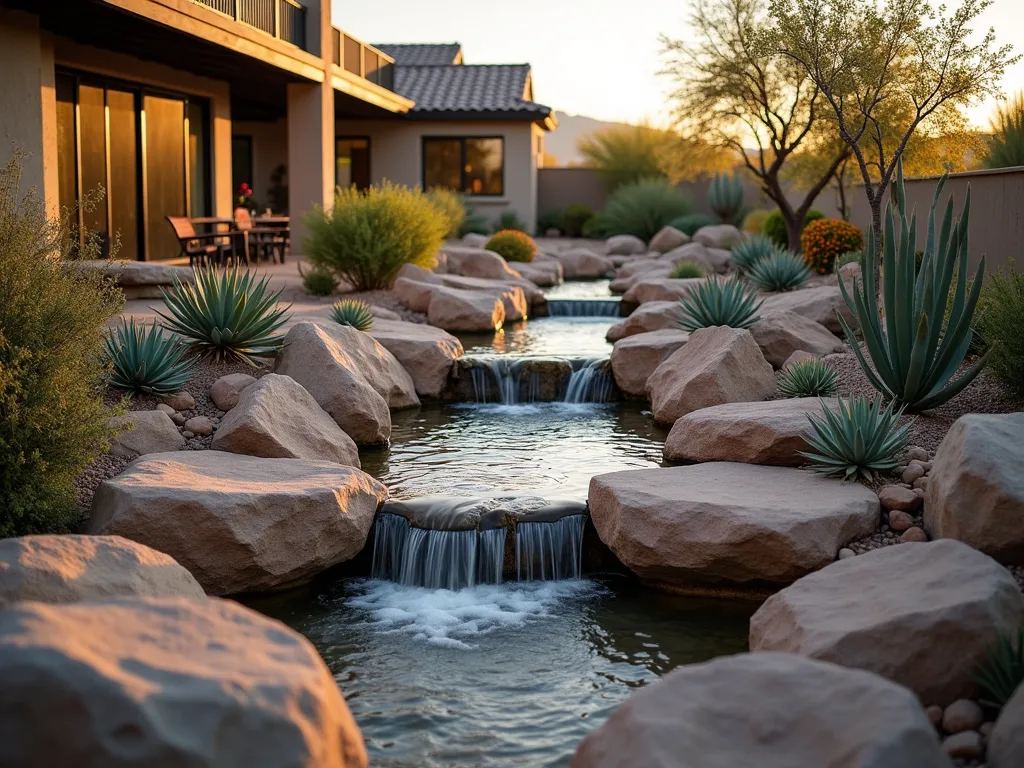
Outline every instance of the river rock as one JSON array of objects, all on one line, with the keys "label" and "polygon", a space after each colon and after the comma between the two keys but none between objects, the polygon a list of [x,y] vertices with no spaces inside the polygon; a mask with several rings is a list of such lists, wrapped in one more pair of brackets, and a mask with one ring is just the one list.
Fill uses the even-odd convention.
[{"label": "river rock", "polygon": [[887,485],[879,490],[879,496],[883,509],[888,511],[915,512],[920,509],[922,501],[920,497],[911,490],[897,485]]},{"label": "river rock", "polygon": [[681,330],[669,329],[655,331],[627,336],[615,343],[611,356],[612,371],[619,389],[625,393],[637,397],[644,397],[647,378],[664,360],[688,341],[690,333]]},{"label": "river rock", "polygon": [[734,768],[745,766],[768,768],[949,768],[935,733],[912,693],[875,675],[785,654],[759,653],[721,657],[709,662],[680,666],[660,680],[636,691],[580,743],[571,764],[573,768]]},{"label": "river rock", "polygon": [[976,671],[998,634],[1013,632],[1024,622],[1024,599],[1011,574],[988,556],[957,541],[941,540],[927,543],[910,543],[877,549],[847,560],[842,560],[804,578],[769,598],[753,616],[750,625],[750,649],[787,651],[875,672],[918,693],[923,703],[944,706],[959,698],[977,695]]},{"label": "river rock", "polygon": [[842,341],[821,324],[790,311],[762,312],[760,319],[750,330],[767,361],[777,368],[781,368],[787,360],[794,352],[803,351],[819,355],[824,355],[843,351],[845,347]]},{"label": "river rock", "polygon": [[463,357],[462,343],[454,336],[439,328],[419,323],[379,321],[367,332],[396,357],[412,378],[417,393],[420,397],[437,398],[443,393],[455,360]]},{"label": "river rock", "polygon": [[110,453],[125,458],[134,458],[141,455],[170,451],[183,450],[186,442],[169,415],[159,410],[151,411],[134,411],[121,415],[112,417],[109,421],[109,426],[117,431],[110,441]]},{"label": "river rock", "polygon": [[686,278],[678,279],[656,276],[654,277],[645,277],[635,282],[624,294],[623,301],[639,304],[656,301],[675,301],[686,295],[703,282],[703,278]]},{"label": "river rock", "polygon": [[625,565],[644,580],[667,585],[711,583],[748,584],[752,582],[787,584],[832,562],[840,548],[852,539],[875,532],[879,513],[877,496],[864,486],[825,478],[807,470],[734,463],[712,462],[693,466],[624,471],[595,476],[590,483],[589,506],[597,533]]},{"label": "river rock", "polygon": [[1005,563],[1024,565],[1024,422],[1024,413],[1006,414],[971,414],[958,418],[937,449],[927,483],[924,519],[926,529],[933,538],[954,538],[965,542]]},{"label": "river rock", "polygon": [[623,321],[611,327],[606,334],[607,341],[615,342],[632,335],[667,329],[672,330],[677,330],[680,317],[679,303],[675,301],[661,301],[642,304]]},{"label": "river rock", "polygon": [[520,279],[521,275],[517,272],[497,253],[480,248],[451,245],[446,245],[441,249],[447,258],[447,272],[451,274],[496,280]]},{"label": "river rock", "polygon": [[1024,764],[1024,685],[1020,685],[1004,707],[995,722],[988,744],[987,760],[990,768],[1018,768]]},{"label": "river rock", "polygon": [[663,253],[690,242],[690,237],[685,233],[671,226],[666,226],[659,230],[656,234],[650,241],[648,245],[649,250]]},{"label": "river rock", "polygon": [[555,256],[562,266],[565,279],[594,279],[609,276],[614,273],[614,264],[605,256],[599,255],[584,247],[578,247],[564,252],[560,252]]},{"label": "river rock", "polygon": [[838,318],[840,314],[847,320],[853,329],[857,328],[856,319],[843,298],[837,285],[822,286],[770,294],[765,297],[761,310],[762,315],[780,311],[792,311],[824,326],[831,332],[838,334],[843,332]]},{"label": "river rock", "polygon": [[119,536],[35,535],[0,540],[0,609],[19,601],[34,601],[48,603],[66,603],[122,596],[168,597],[172,596],[201,597],[205,594],[196,579],[170,556]]},{"label": "river rock", "polygon": [[651,400],[655,421],[662,424],[672,424],[680,417],[695,410],[725,403],[759,401],[775,393],[776,383],[772,368],[765,360],[749,331],[725,327],[700,328],[691,334],[688,342],[662,362],[647,380],[646,391]]},{"label": "river rock", "polygon": [[220,411],[230,411],[238,402],[243,391],[257,380],[254,377],[243,373],[235,373],[220,377],[211,387],[209,391],[210,399]]},{"label": "river rock", "polygon": [[687,462],[726,461],[785,466],[800,466],[808,461],[797,452],[809,450],[805,438],[812,432],[808,415],[822,415],[821,399],[814,397],[755,402],[728,403],[693,411],[676,420],[665,443],[664,456],[668,461]]},{"label": "river rock", "polygon": [[719,224],[701,227],[694,233],[693,240],[709,248],[729,250],[744,239],[744,236],[737,227],[729,224]]},{"label": "river rock", "polygon": [[187,419],[183,425],[185,432],[200,436],[208,436],[213,434],[215,427],[214,422],[207,416],[200,415]]},{"label": "river rock", "polygon": [[243,391],[237,405],[225,415],[212,443],[214,450],[267,458],[289,458],[333,462],[358,468],[360,464],[357,445],[319,405],[310,393],[288,375],[268,374]]},{"label": "river rock", "polygon": [[190,571],[209,594],[219,595],[276,590],[304,583],[323,570],[354,557],[364,546],[377,508],[386,496],[386,487],[358,469],[331,462],[290,459],[256,458],[218,451],[187,451],[141,457],[119,475],[102,483],[94,496],[87,533],[120,535],[169,554]]},{"label": "river rock", "polygon": [[638,254],[646,253],[647,247],[643,240],[633,235],[624,234],[610,237],[605,242],[605,250],[608,255],[625,254],[623,255]]},{"label": "river rock", "polygon": [[0,742],[0,764],[14,766],[119,766],[125,768],[212,768],[216,766],[362,768],[368,765],[362,738],[332,675],[311,643],[298,633],[231,600],[171,598],[124,598],[66,605],[20,603],[0,612],[0,719],[4,724],[4,737]]},{"label": "river rock", "polygon": [[183,390],[176,393],[161,396],[159,400],[177,411],[192,410],[196,405],[194,398],[189,392]]}]

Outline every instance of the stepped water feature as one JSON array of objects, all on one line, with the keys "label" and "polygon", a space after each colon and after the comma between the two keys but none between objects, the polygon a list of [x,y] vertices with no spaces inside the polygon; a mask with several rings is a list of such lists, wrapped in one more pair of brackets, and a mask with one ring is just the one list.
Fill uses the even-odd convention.
[{"label": "stepped water feature", "polygon": [[469,369],[472,385],[472,400],[478,403],[500,403],[505,405],[528,404],[554,401],[572,403],[606,403],[613,399],[617,393],[607,357],[567,359],[555,358],[523,357],[508,355],[487,355],[463,358],[459,365]]},{"label": "stepped water feature", "polygon": [[547,303],[548,316],[561,318],[568,317],[602,317],[615,318],[620,316],[621,302],[617,299],[579,298],[572,298],[558,299],[548,298]]}]

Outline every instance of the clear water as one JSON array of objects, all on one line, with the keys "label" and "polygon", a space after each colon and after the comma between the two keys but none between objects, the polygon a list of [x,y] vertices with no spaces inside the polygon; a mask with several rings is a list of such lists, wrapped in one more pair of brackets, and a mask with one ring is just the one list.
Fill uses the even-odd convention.
[{"label": "clear water", "polygon": [[609,286],[611,281],[607,279],[589,281],[572,281],[544,289],[544,295],[548,298],[568,299],[583,298],[612,298],[613,296]]},{"label": "clear water", "polygon": [[620,317],[549,317],[533,319],[508,325],[496,333],[482,334],[457,333],[467,355],[494,354],[504,354],[573,357],[571,358],[605,356],[611,353],[612,346],[604,337],[611,326],[621,321]]}]

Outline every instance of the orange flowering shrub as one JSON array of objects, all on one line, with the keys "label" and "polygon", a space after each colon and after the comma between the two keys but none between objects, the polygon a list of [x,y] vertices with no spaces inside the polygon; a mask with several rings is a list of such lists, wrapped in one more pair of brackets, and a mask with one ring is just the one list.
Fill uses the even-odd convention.
[{"label": "orange flowering shrub", "polygon": [[833,271],[836,259],[841,255],[850,251],[863,249],[863,235],[855,225],[840,219],[819,219],[807,225],[801,235],[801,244],[804,261],[811,270],[819,274],[827,274]]},{"label": "orange flowering shrub", "polygon": [[515,230],[506,229],[500,231],[493,235],[484,248],[499,254],[508,262],[532,262],[537,251],[537,246],[533,239],[525,233]]}]

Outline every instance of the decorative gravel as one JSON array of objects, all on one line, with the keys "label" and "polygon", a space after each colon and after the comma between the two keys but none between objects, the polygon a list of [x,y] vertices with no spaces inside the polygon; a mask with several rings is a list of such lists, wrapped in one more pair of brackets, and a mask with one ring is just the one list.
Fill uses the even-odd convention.
[{"label": "decorative gravel", "polygon": [[84,511],[89,509],[96,490],[103,481],[119,474],[130,463],[128,459],[104,453],[99,456],[79,474],[75,481],[78,507]]}]

